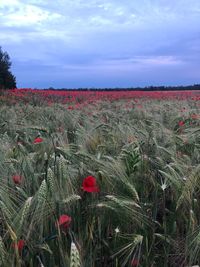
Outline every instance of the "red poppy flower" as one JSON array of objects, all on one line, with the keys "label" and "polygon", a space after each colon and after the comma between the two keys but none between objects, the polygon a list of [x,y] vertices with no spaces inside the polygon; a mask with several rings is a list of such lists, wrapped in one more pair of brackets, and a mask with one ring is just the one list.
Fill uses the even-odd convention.
[{"label": "red poppy flower", "polygon": [[36,137],[38,138],[35,138],[33,143],[35,144],[43,142],[43,139],[40,137]]},{"label": "red poppy flower", "polygon": [[84,178],[83,182],[82,189],[87,192],[99,192],[99,188],[97,184],[96,183],[96,178],[92,176],[87,176],[89,177]]},{"label": "red poppy flower", "polygon": [[133,259],[131,262],[131,267],[137,267],[139,265],[139,261],[137,259]]},{"label": "red poppy flower", "polygon": [[12,179],[15,184],[21,184],[21,183],[23,179],[24,178],[20,175],[14,175],[13,174]]},{"label": "red poppy flower", "polygon": [[25,241],[22,239],[21,239],[15,244],[13,244],[13,247],[18,250],[19,254],[21,253],[25,245]]},{"label": "red poppy flower", "polygon": [[185,124],[184,121],[179,121],[178,125],[179,123],[179,127],[185,126],[183,125]]},{"label": "red poppy flower", "polygon": [[73,110],[75,108],[72,106],[68,106],[69,111],[70,110]]},{"label": "red poppy flower", "polygon": [[70,216],[64,214],[60,216],[58,222],[59,227],[60,227],[66,230],[67,229],[68,229],[72,220]]}]

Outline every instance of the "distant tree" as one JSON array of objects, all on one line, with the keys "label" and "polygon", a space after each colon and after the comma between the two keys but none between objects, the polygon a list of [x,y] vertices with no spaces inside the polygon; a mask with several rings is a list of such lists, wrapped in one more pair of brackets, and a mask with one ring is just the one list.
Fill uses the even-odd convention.
[{"label": "distant tree", "polygon": [[0,89],[7,89],[16,88],[16,80],[15,76],[11,73],[10,69],[12,62],[11,64],[10,58],[7,52],[3,52],[3,51],[0,45]]}]

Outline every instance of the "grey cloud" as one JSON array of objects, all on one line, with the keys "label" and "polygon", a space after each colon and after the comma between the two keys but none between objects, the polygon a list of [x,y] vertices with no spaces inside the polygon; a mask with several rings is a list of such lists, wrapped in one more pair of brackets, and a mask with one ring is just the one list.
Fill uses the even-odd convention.
[{"label": "grey cloud", "polygon": [[[13,62],[13,68],[20,87],[46,87],[51,86],[63,87],[68,85],[77,87],[84,86],[118,86],[158,84],[179,84],[196,83],[200,77],[197,70],[200,66],[200,34],[199,30],[200,4],[199,0],[175,0],[144,0],[138,1],[120,0],[90,0],[86,1],[80,0],[67,0],[49,1],[23,0],[19,3],[34,5],[49,14],[45,20],[32,25],[24,24],[9,26],[3,22],[3,17],[0,18],[0,45],[11,54]],[[0,12],[9,12],[4,7],[3,11],[0,4]],[[58,17],[51,18],[50,14],[58,14]]]}]

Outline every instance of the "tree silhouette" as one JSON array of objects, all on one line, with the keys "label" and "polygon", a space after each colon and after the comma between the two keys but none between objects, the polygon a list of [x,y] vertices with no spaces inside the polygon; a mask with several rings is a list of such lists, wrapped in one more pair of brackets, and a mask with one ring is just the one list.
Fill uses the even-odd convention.
[{"label": "tree silhouette", "polygon": [[15,76],[11,73],[10,69],[12,62],[11,64],[10,58],[7,52],[3,52],[3,51],[0,45],[0,89],[7,89],[16,88],[16,80]]}]

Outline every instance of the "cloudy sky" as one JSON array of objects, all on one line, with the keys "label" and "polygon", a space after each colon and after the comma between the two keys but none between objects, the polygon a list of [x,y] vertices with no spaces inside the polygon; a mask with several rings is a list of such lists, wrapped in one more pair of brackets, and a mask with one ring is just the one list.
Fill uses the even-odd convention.
[{"label": "cloudy sky", "polygon": [[200,83],[200,0],[53,0],[0,0],[0,45],[4,51],[8,52],[13,63],[12,70],[16,77],[18,87],[46,88],[51,87],[59,88],[96,87],[120,87],[162,85],[181,85]]}]

